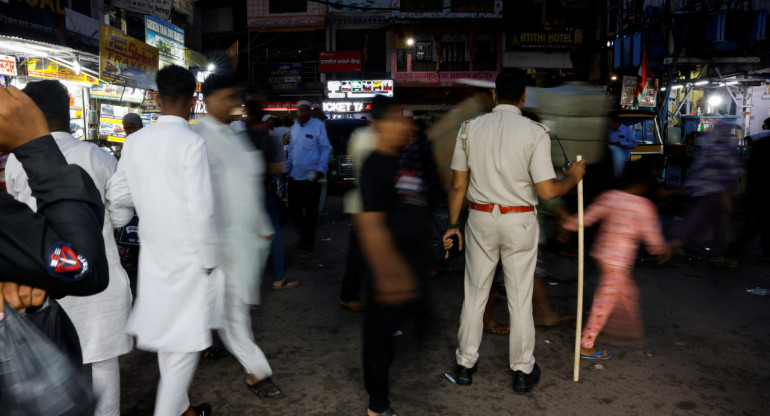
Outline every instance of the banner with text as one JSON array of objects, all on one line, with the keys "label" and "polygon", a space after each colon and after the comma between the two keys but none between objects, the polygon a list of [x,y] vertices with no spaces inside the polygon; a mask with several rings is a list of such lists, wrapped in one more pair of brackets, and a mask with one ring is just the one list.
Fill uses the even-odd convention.
[{"label": "banner with text", "polygon": [[321,51],[319,54],[319,73],[356,72],[362,72],[362,55],[360,51]]},{"label": "banner with text", "polygon": [[156,48],[103,24],[101,30],[100,74],[102,79],[119,84],[144,88],[155,88],[155,78],[159,65],[159,50]]},{"label": "banner with text", "polygon": [[150,45],[158,48],[161,67],[173,64],[181,66],[186,68],[184,39],[185,37],[183,29],[177,26],[155,17],[151,16],[145,16],[145,42]]}]

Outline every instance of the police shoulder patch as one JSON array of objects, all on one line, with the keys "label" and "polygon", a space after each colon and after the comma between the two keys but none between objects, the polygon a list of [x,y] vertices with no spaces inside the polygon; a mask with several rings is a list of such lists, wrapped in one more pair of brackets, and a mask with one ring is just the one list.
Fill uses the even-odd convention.
[{"label": "police shoulder patch", "polygon": [[81,280],[90,272],[90,265],[87,259],[76,251],[69,243],[59,242],[51,246],[46,255],[47,271],[50,276],[69,282],[76,282]]}]

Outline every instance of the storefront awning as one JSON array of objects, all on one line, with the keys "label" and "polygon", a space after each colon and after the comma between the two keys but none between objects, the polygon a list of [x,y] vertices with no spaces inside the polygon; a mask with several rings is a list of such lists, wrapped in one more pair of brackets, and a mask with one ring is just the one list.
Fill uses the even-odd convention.
[{"label": "storefront awning", "polygon": [[569,52],[505,52],[503,56],[503,67],[508,68],[533,68],[556,69],[571,69],[573,68]]},{"label": "storefront awning", "polygon": [[16,57],[20,61],[27,59],[49,59],[53,62],[71,69],[76,69],[78,64],[82,72],[95,77],[99,78],[99,56],[97,55],[63,46],[8,36],[0,36],[0,55],[7,55]]}]

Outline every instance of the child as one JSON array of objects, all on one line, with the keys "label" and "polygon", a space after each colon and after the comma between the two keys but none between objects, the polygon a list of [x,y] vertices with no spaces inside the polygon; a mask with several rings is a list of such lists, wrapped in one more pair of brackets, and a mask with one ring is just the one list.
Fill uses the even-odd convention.
[{"label": "child", "polygon": [[[610,359],[612,354],[594,347],[595,339],[605,326],[612,314],[614,320],[623,319],[622,331],[625,338],[640,339],[644,336],[639,303],[639,291],[632,277],[632,268],[635,261],[640,240],[644,241],[650,254],[658,255],[661,261],[668,259],[668,251],[662,234],[656,206],[643,195],[652,190],[656,183],[657,174],[651,162],[642,160],[627,164],[624,174],[622,190],[610,190],[603,193],[587,208],[584,220],[585,226],[590,226],[600,221],[603,223],[599,231],[591,254],[597,261],[601,273],[590,314],[582,333],[581,346],[581,358],[592,359]],[[578,229],[578,216],[574,216],[565,223],[565,228],[574,231]]]}]

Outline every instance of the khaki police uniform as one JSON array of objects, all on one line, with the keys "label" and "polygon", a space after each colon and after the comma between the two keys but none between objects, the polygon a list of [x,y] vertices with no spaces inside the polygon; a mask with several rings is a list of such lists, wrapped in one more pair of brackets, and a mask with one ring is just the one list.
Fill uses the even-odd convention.
[{"label": "khaki police uniform", "polygon": [[550,138],[545,127],[522,116],[519,107],[504,104],[495,106],[492,112],[471,120],[460,130],[451,166],[452,170],[469,172],[469,184],[467,197],[472,204],[493,205],[488,212],[471,208],[465,232],[466,265],[464,290],[465,295],[459,332],[459,347],[456,352],[457,363],[469,368],[474,366],[479,356],[478,351],[483,331],[483,315],[497,264],[502,258],[510,319],[509,358],[511,370],[531,373],[534,363],[535,330],[532,312],[532,293],[538,246],[539,228],[534,207],[539,202],[534,184],[556,178],[550,155]]}]

